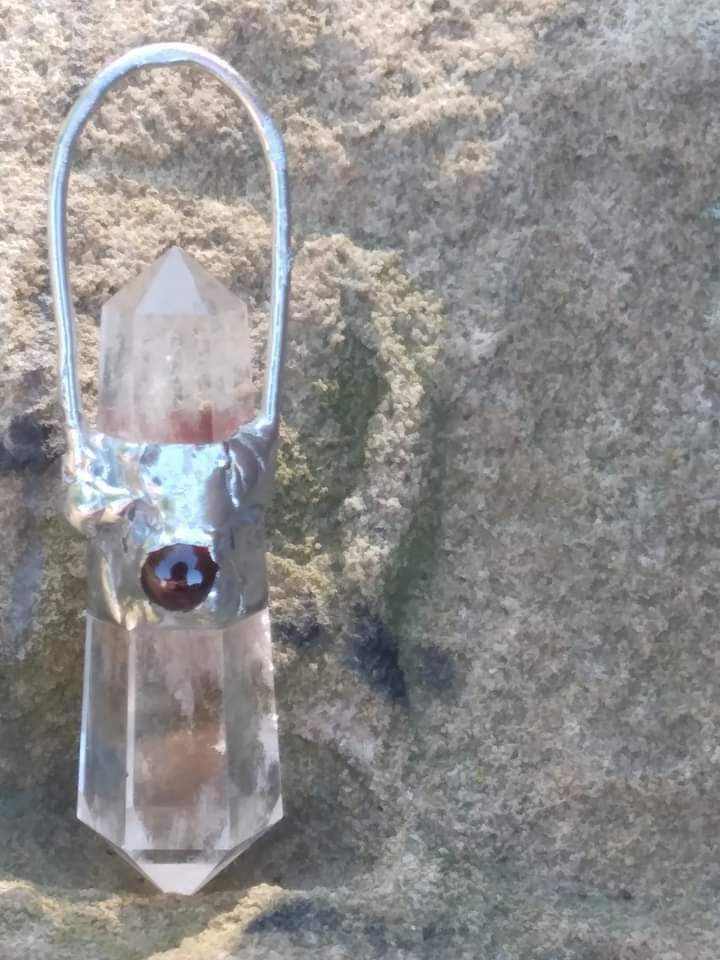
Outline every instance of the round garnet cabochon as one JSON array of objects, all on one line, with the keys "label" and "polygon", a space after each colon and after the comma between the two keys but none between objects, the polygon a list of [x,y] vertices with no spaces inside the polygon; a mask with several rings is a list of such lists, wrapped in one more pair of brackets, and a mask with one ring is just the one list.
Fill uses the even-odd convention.
[{"label": "round garnet cabochon", "polygon": [[184,544],[173,544],[149,553],[142,567],[141,578],[142,586],[146,594],[152,602],[170,611],[188,611],[195,608],[205,600],[213,586],[219,568],[213,559],[207,547]]}]

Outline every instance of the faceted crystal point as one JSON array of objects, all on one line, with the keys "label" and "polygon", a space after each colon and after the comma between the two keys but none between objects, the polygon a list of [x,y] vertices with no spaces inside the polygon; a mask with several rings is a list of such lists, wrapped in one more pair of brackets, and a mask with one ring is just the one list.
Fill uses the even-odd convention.
[{"label": "faceted crystal point", "polygon": [[[106,608],[90,595],[88,607],[77,815],[163,891],[193,894],[282,816],[269,617],[265,610],[219,629],[139,627],[131,630],[92,614]],[[101,369],[97,425],[104,432],[133,441],[200,443],[223,441],[254,415],[249,339],[244,305],[181,250],[174,247],[111,299],[102,312]],[[153,601],[187,611],[205,598],[218,570],[206,548],[180,543],[150,553],[137,577]]]},{"label": "faceted crystal point", "polygon": [[269,619],[265,610],[221,630],[126,629],[88,616],[78,804],[78,817],[101,835],[162,891],[189,894],[194,892],[282,817]]},{"label": "faceted crystal point", "polygon": [[181,442],[205,442],[228,439],[242,424],[254,416],[254,393],[251,374],[252,357],[246,305],[183,250],[173,246],[118,292],[102,308],[100,338],[100,373],[97,424],[99,430],[132,441]]}]

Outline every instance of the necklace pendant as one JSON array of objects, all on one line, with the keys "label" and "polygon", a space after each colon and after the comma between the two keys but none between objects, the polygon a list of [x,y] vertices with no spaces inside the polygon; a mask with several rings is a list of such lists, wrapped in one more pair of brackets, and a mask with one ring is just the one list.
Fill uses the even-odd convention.
[{"label": "necklace pendant", "polygon": [[[245,81],[222,61],[192,46],[161,44],[135,50],[106,68],[80,97],[59,138],[51,179],[50,258],[54,300],[60,335],[59,373],[66,428],[67,516],[88,538],[88,601],[77,814],[162,891],[191,895],[198,890],[283,816],[265,563],[264,512],[270,495],[276,443],[290,265],[285,162],[280,138]],[[100,370],[96,430],[85,427],[75,366],[75,340],[65,248],[65,212],[70,161],[75,140],[94,107],[114,82],[138,66],[193,62],[218,76],[246,104],[263,141],[273,186],[274,238],[270,343],[263,395],[258,412],[252,383],[250,341],[245,304],[178,247],[169,250],[115,295],[103,308],[100,335]]]}]

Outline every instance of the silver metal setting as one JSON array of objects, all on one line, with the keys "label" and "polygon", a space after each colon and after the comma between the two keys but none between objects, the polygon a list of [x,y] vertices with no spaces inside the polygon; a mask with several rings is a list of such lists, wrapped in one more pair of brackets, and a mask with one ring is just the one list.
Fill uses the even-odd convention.
[{"label": "silver metal setting", "polygon": [[[291,268],[289,207],[286,160],[282,138],[251,87],[228,63],[196,46],[163,42],[138,48],[108,64],[80,94],[58,137],[51,169],[49,209],[49,257],[53,302],[58,328],[58,373],[66,440],[64,463],[68,517],[75,527],[92,537],[90,572],[94,615],[120,623],[129,629],[143,623],[172,626],[220,626],[263,607],[266,596],[263,519],[272,479],[279,424],[279,409]],[[246,107],[261,143],[270,175],[273,210],[273,239],[270,329],[261,414],[223,443],[195,444],[132,443],[86,428],[77,373],[75,323],[69,276],[66,221],[68,185],[76,141],[94,110],[113,86],[137,68],[195,64],[218,78]],[[139,572],[144,558],[153,550],[179,541],[209,547],[221,571],[207,599],[193,611],[173,613],[151,604],[140,587]]]}]

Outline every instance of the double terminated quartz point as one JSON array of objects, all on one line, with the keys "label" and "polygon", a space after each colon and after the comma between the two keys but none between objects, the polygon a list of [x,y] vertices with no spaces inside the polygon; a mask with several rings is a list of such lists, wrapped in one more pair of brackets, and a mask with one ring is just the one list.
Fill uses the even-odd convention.
[{"label": "double terminated quartz point", "polygon": [[[224,628],[139,625],[130,630],[108,618],[104,606],[90,595],[87,628],[77,815],[163,891],[187,894],[195,892],[282,817],[269,618],[266,609],[238,619]],[[223,441],[254,416],[246,306],[180,249],[171,248],[105,305],[102,315],[98,430],[123,440],[197,444]],[[171,591],[200,589],[204,568],[181,553],[155,568],[154,584]]]}]

